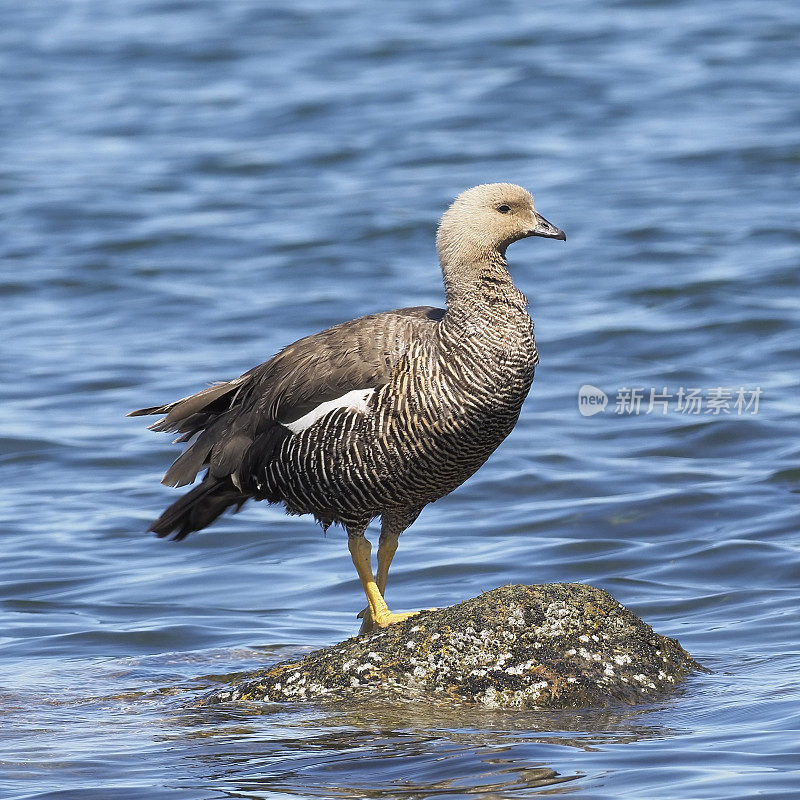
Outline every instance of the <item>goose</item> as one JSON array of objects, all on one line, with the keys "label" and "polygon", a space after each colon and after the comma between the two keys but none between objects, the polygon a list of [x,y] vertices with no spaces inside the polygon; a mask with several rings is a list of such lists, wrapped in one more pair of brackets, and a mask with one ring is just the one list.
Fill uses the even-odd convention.
[{"label": "goose", "polygon": [[[361,633],[385,627],[419,612],[391,613],[384,598],[388,574],[400,537],[428,504],[448,494],[474,474],[514,428],[533,379],[538,355],[525,295],[515,286],[507,268],[506,248],[515,241],[532,236],[566,240],[565,233],[537,213],[531,193],[512,183],[478,185],[460,194],[441,218],[435,240],[444,281],[446,308],[418,306],[372,314],[342,323],[289,344],[274,357],[234,379],[216,384],[175,402],[132,411],[129,416],[164,415],[149,428],[181,434],[176,441],[189,444],[161,481],[172,488],[192,484],[203,469],[201,483],[171,504],[149,528],[159,536],[179,540],[210,525],[227,509],[239,510],[249,499],[283,504],[289,514],[311,514],[326,529],[335,522],[346,529],[351,557],[367,599]],[[365,535],[368,524],[381,517],[376,574],[372,570],[371,545]]]}]

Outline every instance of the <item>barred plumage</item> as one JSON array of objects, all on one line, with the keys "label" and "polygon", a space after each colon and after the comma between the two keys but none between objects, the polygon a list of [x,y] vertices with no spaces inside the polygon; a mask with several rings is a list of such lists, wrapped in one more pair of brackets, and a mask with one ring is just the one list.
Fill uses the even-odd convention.
[{"label": "barred plumage", "polygon": [[[151,527],[160,537],[174,533],[177,540],[211,523],[228,507],[239,507],[250,498],[283,504],[291,514],[313,514],[324,527],[337,522],[348,528],[351,553],[369,601],[364,628],[395,621],[382,599],[386,577],[399,534],[414,521],[424,506],[452,491],[474,473],[513,429],[539,362],[525,296],[514,285],[506,268],[505,249],[511,242],[533,235],[564,239],[564,234],[536,213],[530,193],[512,184],[491,184],[473,188],[459,196],[443,218],[436,238],[447,294],[447,310],[425,307],[405,308],[352,320],[298,341],[267,362],[237,378],[171,404],[139,410],[131,414],[166,414],[152,429],[180,433],[179,441],[191,443],[164,476],[164,483],[177,486],[191,483],[202,468],[208,468],[201,484],[169,507]],[[378,515],[382,522],[378,577],[373,577],[363,530]]]}]

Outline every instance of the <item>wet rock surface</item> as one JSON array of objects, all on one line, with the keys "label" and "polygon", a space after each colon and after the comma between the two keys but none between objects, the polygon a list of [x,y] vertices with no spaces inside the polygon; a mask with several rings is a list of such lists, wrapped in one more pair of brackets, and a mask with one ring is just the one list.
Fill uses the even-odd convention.
[{"label": "wet rock surface", "polygon": [[207,697],[205,703],[236,701],[309,701],[363,697],[480,704],[495,708],[563,709],[606,705],[613,702],[642,703],[673,690],[689,672],[703,669],[675,640],[659,635],[605,591],[583,584],[526,585],[503,586],[451,607],[419,614],[399,624],[310,653],[300,660],[285,662],[246,676],[232,686]]}]

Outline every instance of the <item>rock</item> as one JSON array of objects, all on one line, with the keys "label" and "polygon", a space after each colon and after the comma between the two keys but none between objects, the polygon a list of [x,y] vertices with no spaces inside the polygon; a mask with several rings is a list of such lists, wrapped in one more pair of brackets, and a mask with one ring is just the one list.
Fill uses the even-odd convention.
[{"label": "rock", "polygon": [[281,663],[243,678],[229,689],[213,693],[204,703],[241,700],[296,701],[363,698],[477,704],[498,708],[559,709],[646,702],[671,690],[691,671],[704,669],[674,640],[660,635],[604,591],[584,584],[506,585],[449,608],[421,613],[403,622],[311,653],[299,660]]}]

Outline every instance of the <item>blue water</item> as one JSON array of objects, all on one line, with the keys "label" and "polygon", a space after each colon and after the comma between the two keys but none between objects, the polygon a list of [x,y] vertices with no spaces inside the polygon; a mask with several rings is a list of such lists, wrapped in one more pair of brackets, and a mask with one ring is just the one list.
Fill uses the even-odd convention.
[{"label": "blue water", "polygon": [[[582,799],[800,797],[800,552],[797,535],[800,242],[800,8],[794,0],[642,0],[504,3],[200,0],[31,1],[0,4],[0,162],[2,365],[0,519],[0,797],[10,799],[423,798],[521,798],[562,792]],[[363,600],[341,533],[267,507],[251,507],[180,544],[152,539],[146,526],[175,495],[157,482],[177,450],[125,412],[173,399],[244,371],[295,338],[360,314],[398,306],[442,303],[433,239],[438,217],[456,193],[476,183],[508,179],[533,189],[540,212],[569,233],[567,243],[530,239],[509,249],[512,273],[532,304],[542,362],[516,431],[475,478],[430,508],[402,539],[387,593],[393,607],[445,606],[507,582],[585,581],[604,587],[714,671],[691,678],[677,695],[657,704],[592,712],[546,713],[379,706],[194,708],[190,703],[229,675],[353,635]],[[605,412],[581,417],[576,395],[588,383],[609,397]],[[701,389],[701,414],[677,410],[679,389]],[[757,413],[733,405],[739,388],[760,398]],[[626,412],[624,389],[646,392],[639,414]],[[717,388],[731,390],[726,411],[707,413]],[[674,397],[647,413],[650,388]]]}]

